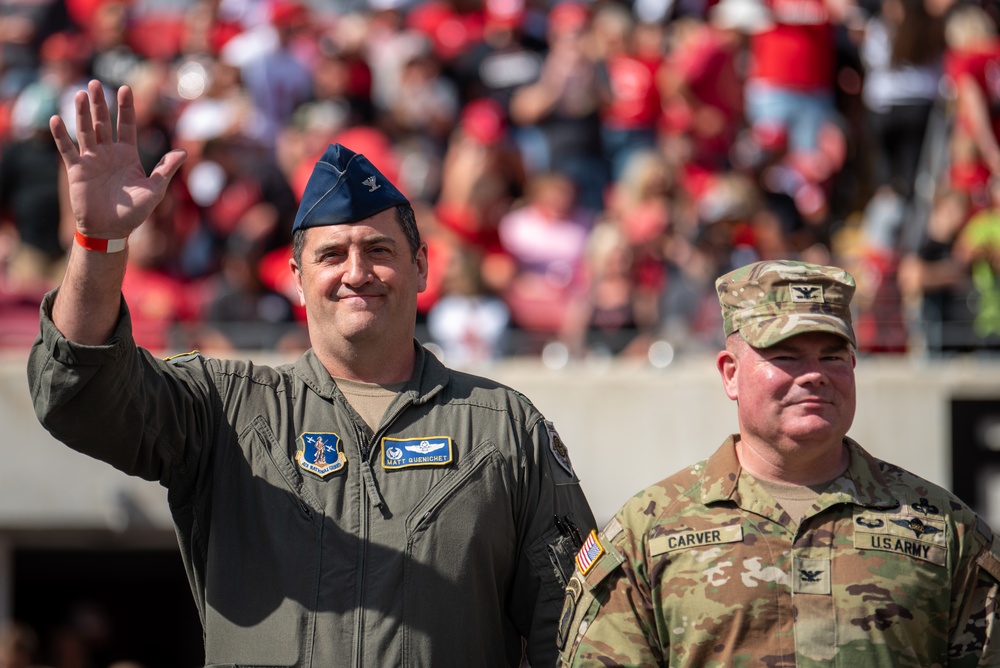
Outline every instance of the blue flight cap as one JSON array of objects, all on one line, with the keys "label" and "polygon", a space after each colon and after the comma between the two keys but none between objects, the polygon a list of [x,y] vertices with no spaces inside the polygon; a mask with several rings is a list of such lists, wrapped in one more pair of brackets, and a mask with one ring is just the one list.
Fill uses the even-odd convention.
[{"label": "blue flight cap", "polygon": [[291,231],[312,227],[358,222],[400,204],[409,204],[407,198],[363,155],[357,154],[340,144],[330,145],[322,157],[316,164],[307,184]]}]

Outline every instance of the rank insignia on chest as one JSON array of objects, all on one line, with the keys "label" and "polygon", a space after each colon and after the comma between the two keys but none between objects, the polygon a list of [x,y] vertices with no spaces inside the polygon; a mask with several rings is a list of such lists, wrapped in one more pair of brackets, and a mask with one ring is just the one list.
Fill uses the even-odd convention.
[{"label": "rank insignia on chest", "polygon": [[576,557],[576,562],[581,574],[586,575],[605,552],[604,546],[601,543],[595,530],[592,530],[584,542]]},{"label": "rank insignia on chest", "polygon": [[415,467],[436,466],[443,466],[451,463],[454,457],[452,441],[450,437],[442,436],[433,436],[408,439],[382,438],[382,467],[387,470],[392,470]]},{"label": "rank insignia on chest", "polygon": [[346,458],[342,450],[342,442],[339,436],[334,433],[305,432],[297,438],[297,450],[295,458],[300,468],[320,476],[325,477],[344,468],[346,462]]}]

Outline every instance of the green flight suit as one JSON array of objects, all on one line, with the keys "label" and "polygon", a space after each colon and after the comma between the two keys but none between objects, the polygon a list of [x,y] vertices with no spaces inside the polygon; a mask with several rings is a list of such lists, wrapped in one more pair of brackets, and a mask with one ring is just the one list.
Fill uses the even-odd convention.
[{"label": "green flight suit", "polygon": [[206,663],[210,666],[463,666],[518,666],[523,648],[533,666],[553,665],[556,661],[555,632],[574,551],[595,522],[565,451],[552,426],[523,396],[492,381],[449,370],[418,344],[413,377],[394,400],[374,434],[352,409],[311,350],[294,363],[272,368],[245,362],[210,359],[194,354],[161,361],[133,344],[126,306],[114,336],[103,346],[80,346],[63,338],[50,320],[52,293],[42,303],[41,334],[30,354],[28,373],[35,409],[42,424],[58,439],[129,474],[165,485],[180,547],[205,632]]},{"label": "green flight suit", "polygon": [[849,438],[850,468],[818,497],[802,522],[793,521],[759,482],[740,468],[732,437],[708,459],[636,494],[577,558],[578,567],[568,587],[560,632],[563,666],[818,667],[866,668],[1000,665],[1000,638],[998,602],[1000,567],[991,530],[952,494],[895,466],[875,459]]}]

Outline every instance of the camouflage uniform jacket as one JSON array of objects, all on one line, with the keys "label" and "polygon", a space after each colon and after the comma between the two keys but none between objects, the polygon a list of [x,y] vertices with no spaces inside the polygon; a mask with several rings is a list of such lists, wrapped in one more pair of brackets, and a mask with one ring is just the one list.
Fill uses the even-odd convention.
[{"label": "camouflage uniform jacket", "polygon": [[873,458],[851,439],[845,439],[851,455],[849,470],[818,498],[807,516],[798,526],[753,477],[742,471],[735,452],[735,435],[707,460],[653,485],[632,498],[600,534],[594,534],[577,556],[577,568],[568,588],[558,634],[563,666],[846,666],[1000,666],[996,608],[1000,567],[990,529],[952,494],[899,468]]},{"label": "camouflage uniform jacket", "polygon": [[311,350],[292,364],[271,367],[192,354],[164,361],[133,345],[127,312],[107,346],[81,346],[62,338],[49,317],[51,295],[43,302],[42,329],[28,362],[31,389],[38,418],[60,440],[129,474],[165,485],[181,551],[204,628],[206,663],[211,666],[325,667],[336,666],[518,666],[523,642],[532,665],[554,665],[557,621],[579,539],[594,527],[592,514],[552,425],[521,395],[494,382],[449,370],[417,344],[413,379],[397,394],[374,433],[356,414]]}]

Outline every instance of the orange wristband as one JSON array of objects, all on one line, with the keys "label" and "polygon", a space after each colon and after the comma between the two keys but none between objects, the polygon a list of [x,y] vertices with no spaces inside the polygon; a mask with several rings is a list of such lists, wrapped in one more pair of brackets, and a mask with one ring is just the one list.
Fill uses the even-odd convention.
[{"label": "orange wristband", "polygon": [[117,239],[103,239],[84,236],[78,229],[75,234],[75,240],[82,248],[93,251],[107,253],[114,253],[122,251],[126,248],[127,238]]}]

